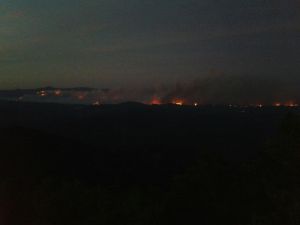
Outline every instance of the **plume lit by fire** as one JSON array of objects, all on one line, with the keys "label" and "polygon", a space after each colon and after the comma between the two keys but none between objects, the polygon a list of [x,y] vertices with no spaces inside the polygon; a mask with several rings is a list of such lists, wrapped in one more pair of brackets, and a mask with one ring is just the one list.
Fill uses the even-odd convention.
[{"label": "plume lit by fire", "polygon": [[[264,98],[264,96],[258,95],[244,102],[239,99],[230,98],[222,98],[221,94],[219,102],[212,98],[207,97],[206,93],[197,92],[198,87],[193,87],[181,85],[176,87],[175,89],[169,88],[157,88],[142,90],[144,89],[138,89],[133,91],[125,89],[91,89],[93,90],[78,88],[43,88],[34,90],[33,95],[39,98],[38,101],[42,101],[43,97],[48,101],[65,101],[61,99],[63,98],[67,101],[74,102],[80,101],[80,104],[100,105],[99,99],[101,99],[101,104],[116,104],[129,101],[140,102],[145,104],[154,105],[171,104],[179,106],[192,106],[197,107],[207,105],[226,106],[230,108],[242,108],[246,107],[261,108],[272,106],[275,107],[299,107],[300,99],[293,97],[287,96]],[[29,94],[24,96],[25,100],[31,96]]]},{"label": "plume lit by fire", "polygon": [[153,105],[161,105],[161,103],[160,99],[159,99],[156,97],[155,97],[151,100],[150,104]]}]

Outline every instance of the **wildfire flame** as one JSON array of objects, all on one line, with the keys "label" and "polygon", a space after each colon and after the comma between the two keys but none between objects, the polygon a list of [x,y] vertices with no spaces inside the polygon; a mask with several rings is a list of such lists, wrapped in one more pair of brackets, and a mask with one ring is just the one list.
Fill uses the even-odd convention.
[{"label": "wildfire flame", "polygon": [[172,103],[178,106],[182,106],[184,104],[183,100],[174,100]]},{"label": "wildfire flame", "polygon": [[158,98],[154,97],[151,101],[150,104],[153,105],[160,105],[161,103],[161,102]]}]

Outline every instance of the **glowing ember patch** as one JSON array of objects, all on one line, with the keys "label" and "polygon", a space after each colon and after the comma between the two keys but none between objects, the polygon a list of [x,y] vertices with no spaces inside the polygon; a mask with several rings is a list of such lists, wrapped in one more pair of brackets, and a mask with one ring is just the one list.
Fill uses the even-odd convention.
[{"label": "glowing ember patch", "polygon": [[153,105],[160,105],[161,103],[161,101],[159,99],[155,98],[151,100],[150,104]]},{"label": "glowing ember patch", "polygon": [[194,106],[197,107],[198,105],[197,101],[196,103],[195,101]]}]

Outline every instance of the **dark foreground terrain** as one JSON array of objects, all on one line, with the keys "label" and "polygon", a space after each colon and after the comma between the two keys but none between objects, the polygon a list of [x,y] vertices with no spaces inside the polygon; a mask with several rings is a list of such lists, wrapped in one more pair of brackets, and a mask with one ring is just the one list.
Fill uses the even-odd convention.
[{"label": "dark foreground terrain", "polygon": [[166,105],[162,106],[149,106],[132,103],[95,107],[75,105],[41,104],[8,102],[2,101],[0,105],[0,174],[0,224],[7,225],[156,225],[164,224],[181,225],[197,224],[206,225],[300,225],[300,122],[298,108],[271,107],[257,108],[231,108],[219,106],[195,107]]}]

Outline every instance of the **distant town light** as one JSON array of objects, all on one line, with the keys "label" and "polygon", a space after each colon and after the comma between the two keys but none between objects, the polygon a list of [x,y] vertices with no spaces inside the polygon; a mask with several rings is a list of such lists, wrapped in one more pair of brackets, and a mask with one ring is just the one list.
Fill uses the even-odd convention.
[{"label": "distant town light", "polygon": [[61,90],[55,90],[54,92],[55,96],[61,96],[62,92]]},{"label": "distant town light", "polygon": [[40,91],[36,93],[38,94],[38,95],[42,97],[45,97],[47,94],[47,92],[43,90]]}]

